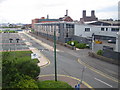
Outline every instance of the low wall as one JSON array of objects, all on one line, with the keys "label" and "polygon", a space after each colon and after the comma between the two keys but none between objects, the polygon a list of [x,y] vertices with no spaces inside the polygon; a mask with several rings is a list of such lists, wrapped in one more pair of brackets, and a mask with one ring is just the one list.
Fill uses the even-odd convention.
[{"label": "low wall", "polygon": [[94,58],[96,58],[100,60],[108,62],[113,64],[120,65],[120,61],[109,58],[99,55],[96,54],[92,52],[88,52],[88,55]]}]

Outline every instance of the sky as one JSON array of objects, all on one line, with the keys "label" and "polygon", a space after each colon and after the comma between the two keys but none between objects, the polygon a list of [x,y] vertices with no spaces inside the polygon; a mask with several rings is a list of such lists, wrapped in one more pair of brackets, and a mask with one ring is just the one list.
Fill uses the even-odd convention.
[{"label": "sky", "polygon": [[0,23],[19,23],[30,24],[32,19],[44,17],[47,17],[47,13],[49,16],[49,18],[54,19],[59,19],[57,18],[62,17],[66,14],[66,10],[68,10],[68,14],[73,20],[77,20],[79,21],[82,16],[82,11],[85,10],[86,10],[87,17],[91,15],[91,10],[95,10],[95,15],[100,19],[108,19],[112,18],[114,19],[118,19],[118,9],[119,11],[118,6],[120,9],[120,5],[118,5],[119,0],[0,0]]}]

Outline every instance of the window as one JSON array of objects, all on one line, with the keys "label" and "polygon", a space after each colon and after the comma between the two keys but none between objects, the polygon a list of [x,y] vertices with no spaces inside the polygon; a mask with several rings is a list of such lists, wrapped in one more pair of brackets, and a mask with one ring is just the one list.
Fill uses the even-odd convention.
[{"label": "window", "polygon": [[111,31],[115,32],[119,32],[119,28],[111,28]]},{"label": "window", "polygon": [[108,28],[106,28],[106,31],[108,31]]},{"label": "window", "polygon": [[104,31],[104,28],[101,28],[101,31]]},{"label": "window", "polygon": [[85,32],[90,32],[90,28],[85,28]]},{"label": "window", "polygon": [[68,33],[66,33],[66,37],[68,37]]}]

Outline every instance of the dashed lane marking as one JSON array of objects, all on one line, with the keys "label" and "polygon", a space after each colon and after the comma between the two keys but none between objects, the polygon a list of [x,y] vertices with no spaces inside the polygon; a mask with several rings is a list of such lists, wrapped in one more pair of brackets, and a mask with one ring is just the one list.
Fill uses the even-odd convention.
[{"label": "dashed lane marking", "polygon": [[96,80],[110,87],[114,87],[113,86],[97,78],[93,78]]}]

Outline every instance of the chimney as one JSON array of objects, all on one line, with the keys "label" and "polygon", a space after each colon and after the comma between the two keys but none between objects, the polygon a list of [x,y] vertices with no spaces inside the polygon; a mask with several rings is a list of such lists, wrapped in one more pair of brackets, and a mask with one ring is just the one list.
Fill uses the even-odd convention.
[{"label": "chimney", "polygon": [[91,17],[95,17],[95,11],[93,9],[91,12]]},{"label": "chimney", "polygon": [[86,10],[83,10],[83,18],[87,17],[86,16]]},{"label": "chimney", "polygon": [[47,19],[49,19],[49,15],[47,15]]},{"label": "chimney", "polygon": [[64,16],[68,16],[68,10],[66,10],[66,15]]}]

